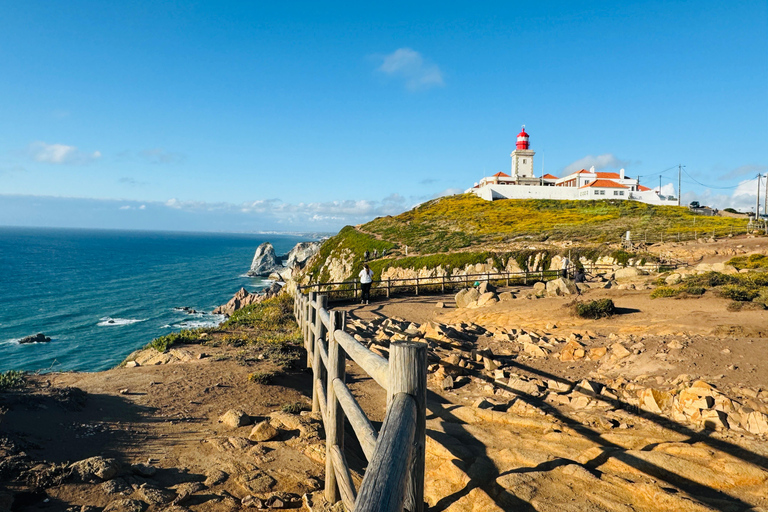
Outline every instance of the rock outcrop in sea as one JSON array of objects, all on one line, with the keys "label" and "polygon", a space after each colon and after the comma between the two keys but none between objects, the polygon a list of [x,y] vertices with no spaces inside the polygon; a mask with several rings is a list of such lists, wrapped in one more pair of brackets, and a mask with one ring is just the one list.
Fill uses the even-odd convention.
[{"label": "rock outcrop in sea", "polygon": [[301,242],[295,245],[288,254],[278,257],[275,252],[274,248],[270,242],[264,242],[256,250],[248,275],[251,276],[267,276],[271,279],[278,281],[289,281],[293,275],[294,270],[303,268],[308,260],[318,252],[322,242]]},{"label": "rock outcrop in sea", "polygon": [[271,286],[259,293],[250,293],[245,288],[241,288],[226,304],[219,306],[213,310],[213,314],[221,314],[229,316],[236,311],[248,305],[260,302],[265,299],[273,297],[280,293],[282,286],[274,282]]},{"label": "rock outcrop in sea", "polygon": [[264,242],[257,248],[248,273],[249,276],[267,276],[271,273],[281,269],[282,267],[276,255],[274,248],[270,242]]}]

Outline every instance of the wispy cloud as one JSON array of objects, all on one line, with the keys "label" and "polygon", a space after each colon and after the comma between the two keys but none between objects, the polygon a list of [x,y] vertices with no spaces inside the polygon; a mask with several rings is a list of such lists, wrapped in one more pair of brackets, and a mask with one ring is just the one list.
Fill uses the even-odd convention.
[{"label": "wispy cloud", "polygon": [[420,181],[419,180],[419,184],[424,185],[430,185],[438,182],[438,179],[432,178],[427,178]]},{"label": "wispy cloud", "polygon": [[610,153],[596,156],[588,155],[570,164],[564,168],[564,175],[583,169],[589,169],[594,166],[595,170],[610,169],[616,169],[628,166],[629,162],[618,158],[614,155]]},{"label": "wispy cloud", "polygon": [[160,164],[178,163],[183,161],[185,158],[183,154],[167,151],[162,148],[153,148],[140,151],[139,156],[147,161],[151,163]]},{"label": "wispy cloud", "polygon": [[740,177],[747,176],[755,176],[759,173],[764,173],[768,170],[768,166],[762,165],[742,165],[719,177],[719,179],[723,180],[727,180]]},{"label": "wispy cloud", "polygon": [[41,141],[37,141],[30,144],[29,149],[30,156],[36,161],[53,164],[86,164],[98,159],[102,156],[98,150],[91,153],[80,151],[77,147],[61,144],[48,144]]},{"label": "wispy cloud", "polygon": [[[682,197],[684,205],[693,200],[697,200],[702,204],[722,209],[729,207],[746,212],[754,211],[757,193],[757,177],[749,179],[742,180],[730,195],[722,193],[713,193],[712,190],[708,189],[701,193],[684,193]],[[760,209],[762,214],[765,185],[765,178],[763,178],[761,188],[761,201]]]},{"label": "wispy cloud", "polygon": [[142,204],[137,206],[135,205],[124,205],[119,207],[119,210],[143,210],[147,209],[145,204]]},{"label": "wispy cloud", "polygon": [[143,187],[147,185],[149,183],[145,182],[139,181],[131,177],[121,177],[118,181],[119,183],[129,185],[135,187]]},{"label": "wispy cloud", "polygon": [[426,61],[420,53],[410,48],[399,48],[392,53],[382,57],[380,66],[376,70],[387,75],[399,78],[405,81],[405,87],[412,91],[428,89],[434,87],[441,87],[445,85],[442,72],[436,64]]}]

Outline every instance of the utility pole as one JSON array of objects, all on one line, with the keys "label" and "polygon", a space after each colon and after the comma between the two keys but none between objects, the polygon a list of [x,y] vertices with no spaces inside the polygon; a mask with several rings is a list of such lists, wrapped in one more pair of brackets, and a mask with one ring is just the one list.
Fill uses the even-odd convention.
[{"label": "utility pole", "polygon": [[679,164],[678,181],[678,206],[681,206],[681,176],[682,168],[681,164]]},{"label": "utility pole", "polygon": [[[766,178],[766,189],[764,195],[764,206],[763,213],[764,215],[768,215],[768,174],[767,172],[765,176]],[[768,219],[766,219],[766,223],[768,223]]]},{"label": "utility pole", "polygon": [[662,175],[659,175],[659,196],[661,196],[662,182]]},{"label": "utility pole", "polygon": [[755,222],[759,221],[760,216],[759,212],[760,202],[760,192],[761,178],[761,174],[758,173],[757,178],[757,197],[755,211]]}]

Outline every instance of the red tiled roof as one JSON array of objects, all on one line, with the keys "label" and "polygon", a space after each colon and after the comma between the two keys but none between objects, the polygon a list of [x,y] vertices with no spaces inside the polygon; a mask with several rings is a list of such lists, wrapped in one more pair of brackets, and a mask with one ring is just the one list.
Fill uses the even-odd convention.
[{"label": "red tiled roof", "polygon": [[550,174],[545,174],[541,177],[544,179],[559,179],[559,178]]},{"label": "red tiled roof", "polygon": [[503,172],[499,172],[493,175],[495,177],[511,177]]},{"label": "red tiled roof", "polygon": [[652,189],[648,187],[641,185],[638,184],[638,190],[641,191],[651,191]]},{"label": "red tiled roof", "polygon": [[579,188],[595,187],[602,188],[630,188],[611,180],[601,179],[597,179]]},{"label": "red tiled roof", "polygon": [[598,178],[607,179],[621,179],[621,177],[619,173],[611,172],[598,172],[596,173]]},{"label": "red tiled roof", "polygon": [[590,173],[592,172],[585,170],[587,169],[582,169],[573,174]]}]

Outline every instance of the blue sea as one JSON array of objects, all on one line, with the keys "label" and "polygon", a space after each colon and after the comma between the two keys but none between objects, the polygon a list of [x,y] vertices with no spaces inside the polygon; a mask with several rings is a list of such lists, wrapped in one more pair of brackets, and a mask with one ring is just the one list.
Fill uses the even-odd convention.
[{"label": "blue sea", "polygon": [[[116,366],[131,352],[159,336],[182,329],[218,325],[223,317],[210,314],[213,308],[228,301],[240,287],[256,292],[269,284],[265,279],[246,277],[256,247],[264,241],[272,242],[278,255],[286,253],[297,243],[308,238],[283,235],[153,232],[0,227],[0,370],[51,371],[98,371]],[[17,340],[40,332],[53,339],[50,343],[19,344]],[[182,310],[185,306],[200,312],[192,315]]]}]

